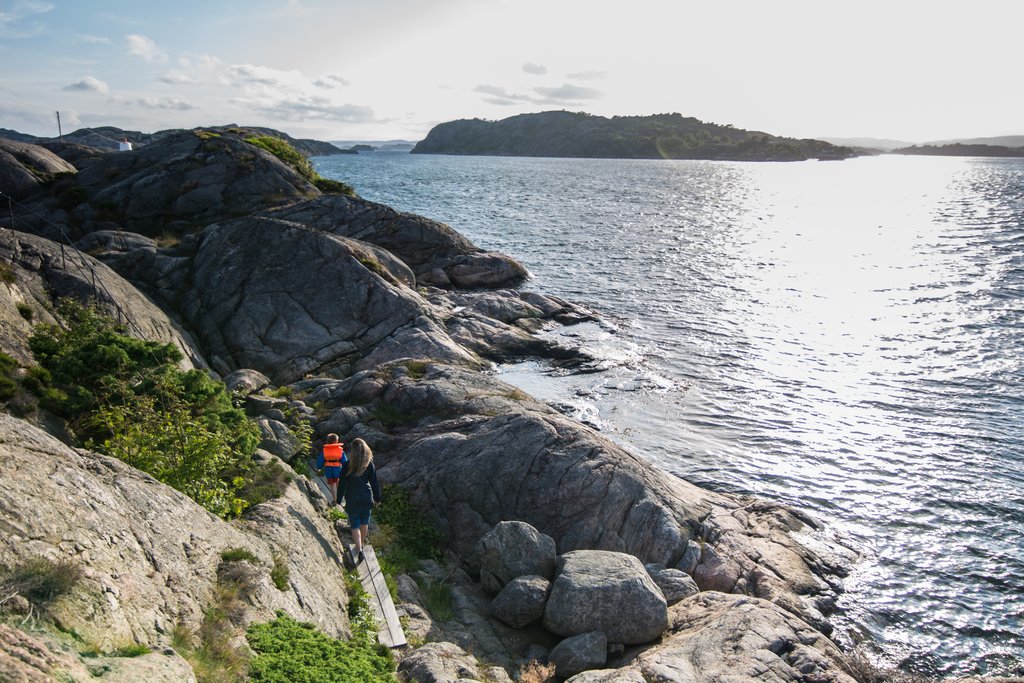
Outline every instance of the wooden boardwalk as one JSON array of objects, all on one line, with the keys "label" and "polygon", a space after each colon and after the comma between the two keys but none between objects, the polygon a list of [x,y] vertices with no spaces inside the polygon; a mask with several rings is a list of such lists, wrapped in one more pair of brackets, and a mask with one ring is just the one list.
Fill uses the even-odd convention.
[{"label": "wooden boardwalk", "polygon": [[[404,647],[407,642],[382,572],[372,547],[364,546],[364,560],[355,565],[363,588],[366,592],[378,624],[378,642],[390,648]],[[326,498],[330,501],[330,493],[323,478],[318,476],[313,479]],[[354,546],[349,545],[349,560],[355,564]],[[315,460],[310,459],[310,465],[315,473]],[[371,518],[371,532],[375,526]]]},{"label": "wooden boardwalk", "polygon": [[[368,595],[368,600],[375,613],[378,624],[378,639],[380,643],[390,648],[405,646],[407,642],[383,574],[380,568],[374,551],[371,546],[364,546],[363,551],[365,559],[356,565],[359,577],[363,587]],[[354,546],[350,546],[349,550],[354,560]]]}]

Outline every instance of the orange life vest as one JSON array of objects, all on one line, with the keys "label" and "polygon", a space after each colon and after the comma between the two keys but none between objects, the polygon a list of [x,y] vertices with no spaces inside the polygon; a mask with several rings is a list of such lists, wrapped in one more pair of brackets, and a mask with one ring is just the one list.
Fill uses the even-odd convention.
[{"label": "orange life vest", "polygon": [[343,447],[341,443],[328,443],[323,446],[324,466],[327,467],[340,467],[342,463],[343,451]]}]

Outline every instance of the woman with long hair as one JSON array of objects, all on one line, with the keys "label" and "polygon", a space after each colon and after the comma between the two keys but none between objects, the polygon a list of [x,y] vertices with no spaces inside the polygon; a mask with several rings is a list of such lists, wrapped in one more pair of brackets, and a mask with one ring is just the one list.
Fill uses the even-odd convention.
[{"label": "woman with long hair", "polygon": [[363,548],[368,542],[368,526],[372,508],[381,503],[381,492],[376,473],[371,448],[360,438],[356,438],[351,443],[347,454],[349,459],[342,465],[338,492],[339,500],[343,498],[346,512],[349,519],[357,563],[364,559]]}]

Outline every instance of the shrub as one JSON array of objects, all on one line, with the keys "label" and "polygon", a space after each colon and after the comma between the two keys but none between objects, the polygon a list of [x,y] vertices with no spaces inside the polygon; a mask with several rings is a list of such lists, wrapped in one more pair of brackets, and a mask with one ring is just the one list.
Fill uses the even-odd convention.
[{"label": "shrub", "polygon": [[323,177],[318,175],[314,182],[315,186],[322,192],[326,194],[341,194],[349,196],[356,196],[356,190],[350,185],[343,182]]},{"label": "shrub", "polygon": [[260,564],[259,559],[249,549],[237,547],[222,551],[221,556],[221,560],[224,562],[229,562],[248,561],[254,564]]},{"label": "shrub", "polygon": [[139,644],[130,644],[117,648],[110,653],[111,656],[128,658],[135,657],[147,654],[151,652],[151,649],[147,646]]},{"label": "shrub", "polygon": [[64,300],[57,309],[68,327],[38,324],[29,345],[44,371],[35,376],[36,389],[45,387],[41,394],[44,405],[65,418],[79,443],[125,461],[190,496],[208,510],[223,517],[238,516],[250,503],[238,493],[250,483],[251,456],[259,442],[257,425],[233,405],[224,385],[198,370],[183,372],[176,366],[183,356],[173,344],[162,344],[128,337],[124,328],[94,308]]},{"label": "shrub", "polygon": [[437,581],[433,579],[427,579],[422,582],[418,582],[424,597],[425,607],[435,621],[443,623],[451,620],[454,615],[451,599],[451,588],[449,584],[443,581]]},{"label": "shrub", "polygon": [[346,183],[339,181],[322,177],[317,173],[307,158],[295,149],[287,141],[271,136],[252,136],[244,139],[246,142],[269,152],[298,172],[301,176],[315,185],[321,192],[357,196],[354,188]]},{"label": "shrub", "polygon": [[406,490],[397,485],[392,484],[384,486],[383,495],[384,504],[374,511],[378,523],[385,531],[385,536],[393,536],[395,540],[379,547],[381,563],[394,573],[407,573],[416,567],[420,559],[440,559],[444,536],[427,521],[422,513],[412,502]]},{"label": "shrub", "polygon": [[550,664],[542,664],[535,660],[531,660],[521,667],[517,679],[521,683],[546,683],[555,679],[555,666]]},{"label": "shrub", "polygon": [[0,281],[9,284],[14,283],[16,279],[13,269],[8,263],[0,263]]},{"label": "shrub", "polygon": [[273,567],[271,571],[271,579],[277,589],[281,591],[286,591],[289,587],[290,570],[285,558],[279,554],[273,555]]},{"label": "shrub", "polygon": [[360,683],[393,682],[394,662],[387,650],[381,650],[370,641],[354,637],[347,641],[332,638],[319,631],[311,624],[298,622],[283,612],[278,612],[277,618],[269,623],[252,625],[247,632],[248,642],[257,655],[250,662],[249,674],[252,681],[263,683],[292,683],[296,681],[329,681],[341,683]]},{"label": "shrub", "polygon": [[22,302],[17,302],[16,307],[21,317],[27,321],[31,321],[34,316],[34,311],[31,306],[27,304]]},{"label": "shrub", "polygon": [[69,561],[52,561],[42,558],[36,558],[12,567],[0,567],[0,593],[4,596],[15,594],[21,595],[37,608],[44,609],[56,599],[70,592],[82,577],[82,572],[79,566]]}]

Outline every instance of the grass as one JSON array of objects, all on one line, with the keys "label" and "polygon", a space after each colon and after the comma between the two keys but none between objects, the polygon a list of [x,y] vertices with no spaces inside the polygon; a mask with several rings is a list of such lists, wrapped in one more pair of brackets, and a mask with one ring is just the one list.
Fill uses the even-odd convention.
[{"label": "grass", "polygon": [[285,385],[274,389],[266,388],[261,392],[263,395],[276,398],[288,398],[292,396],[293,390],[291,386]]},{"label": "grass", "polygon": [[289,586],[290,569],[283,555],[278,554],[274,554],[273,559],[273,566],[270,574],[272,581],[277,589],[281,591],[287,591]]},{"label": "grass", "polygon": [[4,263],[0,263],[0,281],[9,284],[15,283],[16,278],[13,269],[9,264]]},{"label": "grass", "polygon": [[451,587],[446,581],[437,581],[433,579],[427,579],[422,582],[417,582],[424,596],[424,606],[434,620],[443,623],[451,620],[454,616],[451,597]]},{"label": "grass", "polygon": [[29,305],[22,302],[16,303],[16,307],[21,317],[27,321],[31,321],[34,316],[34,312],[33,308]]},{"label": "grass", "polygon": [[312,183],[322,192],[355,196],[355,190],[349,185],[340,181],[324,178],[317,173],[307,158],[284,140],[270,136],[253,136],[245,138],[245,142],[269,152],[291,167],[304,178]]},{"label": "grass", "polygon": [[260,562],[259,560],[250,550],[243,548],[233,548],[223,551],[221,554],[221,558],[223,562],[227,562],[248,561],[259,566]]},{"label": "grass", "polygon": [[348,519],[347,514],[342,507],[335,506],[328,509],[327,518],[332,522]]},{"label": "grass", "polygon": [[11,567],[0,567],[0,596],[6,597],[17,593],[26,599],[37,609],[44,610],[53,602],[73,589],[82,577],[82,570],[78,565],[67,560],[53,561],[43,558],[35,558]]},{"label": "grass", "polygon": [[380,545],[378,556],[382,564],[394,574],[408,573],[417,568],[419,561],[423,559],[440,560],[444,536],[427,521],[421,511],[413,504],[407,491],[399,486],[392,484],[383,487],[383,504],[373,512],[387,542]]},{"label": "grass", "polygon": [[415,380],[422,379],[425,375],[429,362],[420,360],[412,360],[404,362],[409,377]]}]

